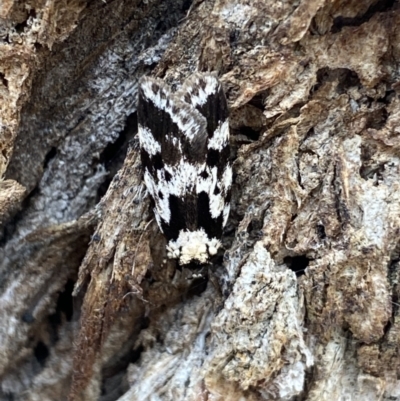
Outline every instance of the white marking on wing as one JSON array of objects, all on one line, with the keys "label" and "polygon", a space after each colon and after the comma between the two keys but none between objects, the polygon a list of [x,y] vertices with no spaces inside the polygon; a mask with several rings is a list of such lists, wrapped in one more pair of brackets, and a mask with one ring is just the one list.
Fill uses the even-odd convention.
[{"label": "white marking on wing", "polygon": [[155,140],[155,139],[151,131],[151,130],[146,127],[139,125],[138,128],[138,133],[139,137],[140,145],[146,152],[152,156],[156,155],[156,154],[161,152],[161,146],[159,142]]},{"label": "white marking on wing", "polygon": [[[168,113],[172,121],[177,125],[179,129],[189,140],[193,140],[199,133],[205,130],[207,125],[206,119],[194,108],[186,103],[179,101],[169,89],[165,86],[159,86],[163,83],[156,83],[159,89],[155,94],[152,88],[154,81],[148,78],[142,81],[141,86],[144,96],[153,102],[156,107]],[[174,106],[177,108],[178,112],[172,110]]]},{"label": "white marking on wing", "polygon": [[208,143],[208,148],[210,149],[214,149],[220,151],[229,143],[229,121],[225,120],[223,123],[218,126],[213,135],[210,139]]}]

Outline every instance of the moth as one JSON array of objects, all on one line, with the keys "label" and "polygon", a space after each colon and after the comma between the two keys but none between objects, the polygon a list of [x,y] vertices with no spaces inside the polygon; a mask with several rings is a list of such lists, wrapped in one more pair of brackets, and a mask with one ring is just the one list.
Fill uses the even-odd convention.
[{"label": "moth", "polygon": [[167,239],[167,257],[178,259],[179,265],[186,265],[190,263],[203,264],[216,254],[221,244],[220,240],[229,215],[232,179],[232,170],[229,160],[229,127],[227,102],[220,82],[212,73],[198,73],[191,76],[175,93],[163,80],[147,77],[142,78],[139,84],[138,115],[138,131],[145,184],[155,204],[154,213],[159,227]]}]

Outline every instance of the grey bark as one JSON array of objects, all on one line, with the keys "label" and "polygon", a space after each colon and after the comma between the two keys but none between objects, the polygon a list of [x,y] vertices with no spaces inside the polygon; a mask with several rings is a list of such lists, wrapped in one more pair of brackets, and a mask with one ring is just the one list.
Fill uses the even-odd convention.
[{"label": "grey bark", "polygon": [[[399,316],[400,148],[399,78],[400,52],[400,11],[397,2],[308,0],[285,2],[231,0],[77,1],[20,2],[9,0],[0,4],[0,317],[0,400],[257,400],[400,400]],[[142,180],[136,136],[137,82],[144,73],[161,77],[174,87],[195,71],[213,71],[219,75],[228,98],[235,177],[230,219],[222,241],[226,252],[212,268],[207,286],[186,269],[178,269],[172,260],[165,263],[165,242],[157,227]]]}]

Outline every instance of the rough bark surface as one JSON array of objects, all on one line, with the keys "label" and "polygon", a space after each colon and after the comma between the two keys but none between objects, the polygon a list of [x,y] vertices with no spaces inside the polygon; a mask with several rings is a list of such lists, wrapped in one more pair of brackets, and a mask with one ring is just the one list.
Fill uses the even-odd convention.
[{"label": "rough bark surface", "polygon": [[[0,400],[46,401],[137,400],[400,400],[400,4],[393,0],[298,0],[294,1],[236,0],[96,0],[32,1],[2,0],[0,10]],[[195,71],[215,71],[223,83],[230,107],[231,140],[235,174],[231,214],[223,239],[225,252],[209,273],[209,282],[165,259],[165,242],[153,219],[150,202],[143,184],[136,135],[137,80],[144,74],[156,75],[174,86]]]}]

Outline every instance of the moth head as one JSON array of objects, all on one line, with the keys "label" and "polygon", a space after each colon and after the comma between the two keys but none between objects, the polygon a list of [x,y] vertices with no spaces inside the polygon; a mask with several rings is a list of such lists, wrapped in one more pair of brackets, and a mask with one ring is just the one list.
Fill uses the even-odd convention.
[{"label": "moth head", "polygon": [[221,244],[220,241],[215,238],[210,239],[202,228],[195,231],[181,230],[178,238],[176,241],[170,240],[167,246],[167,256],[170,258],[174,258],[179,259],[179,265],[185,265],[194,262],[202,264],[207,262],[210,256],[214,256],[217,252]]}]

